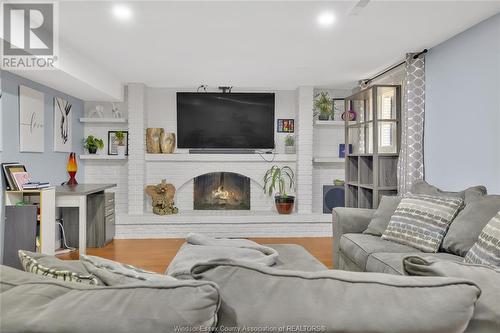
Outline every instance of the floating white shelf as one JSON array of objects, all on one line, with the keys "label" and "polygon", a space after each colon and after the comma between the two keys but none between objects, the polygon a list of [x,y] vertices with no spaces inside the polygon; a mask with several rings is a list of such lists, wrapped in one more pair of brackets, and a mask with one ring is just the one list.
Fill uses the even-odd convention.
[{"label": "floating white shelf", "polygon": [[145,160],[151,162],[230,162],[296,162],[297,158],[296,154],[223,154],[199,154],[176,153],[172,154],[146,154]]},{"label": "floating white shelf", "polygon": [[99,118],[95,117],[97,118],[80,118],[80,122],[85,123],[127,123],[127,119],[123,118]]},{"label": "floating white shelf", "polygon": [[[345,126],[345,122],[343,120],[339,121],[329,120],[315,120],[314,125],[317,126],[337,126],[341,127]],[[353,121],[352,121],[348,123],[351,125],[356,123]]]},{"label": "floating white shelf", "polygon": [[314,163],[344,163],[345,159],[344,158],[334,157],[322,156],[324,157],[319,156],[318,157],[314,157],[313,160]]},{"label": "floating white shelf", "polygon": [[91,154],[82,154],[84,155],[79,155],[79,158],[82,160],[125,160],[129,157],[128,156],[120,157],[122,156],[114,155],[109,155]]}]

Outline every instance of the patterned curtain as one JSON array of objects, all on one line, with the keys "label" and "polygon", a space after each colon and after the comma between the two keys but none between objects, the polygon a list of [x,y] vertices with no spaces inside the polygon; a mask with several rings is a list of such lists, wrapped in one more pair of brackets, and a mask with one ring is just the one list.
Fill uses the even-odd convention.
[{"label": "patterned curtain", "polygon": [[398,164],[398,187],[399,195],[403,195],[409,191],[413,183],[424,178],[424,130],[425,96],[425,63],[424,54],[416,59],[413,59],[414,54],[407,54],[405,67],[406,75],[405,81],[403,85],[403,106],[401,114],[401,146]]}]

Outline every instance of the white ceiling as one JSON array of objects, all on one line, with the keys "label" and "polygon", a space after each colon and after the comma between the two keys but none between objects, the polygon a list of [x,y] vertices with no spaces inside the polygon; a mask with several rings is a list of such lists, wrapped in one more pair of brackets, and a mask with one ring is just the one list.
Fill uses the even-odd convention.
[{"label": "white ceiling", "polygon": [[[220,2],[206,1],[199,2],[145,1],[123,2],[132,8],[134,18],[127,22],[117,20],[110,12],[114,2],[72,1],[60,3],[60,41],[123,82],[142,82],[150,86],[175,87],[193,87],[203,83],[212,86],[224,85],[284,89],[292,89],[300,85],[309,85],[339,88],[351,88],[357,80],[368,77],[404,58],[405,53],[430,48],[459,33],[500,11],[500,1],[371,1],[357,16],[348,14],[357,1],[331,1],[327,2],[307,1],[224,1]],[[317,15],[326,10],[334,12],[337,20],[331,28],[320,28],[316,22]]]}]

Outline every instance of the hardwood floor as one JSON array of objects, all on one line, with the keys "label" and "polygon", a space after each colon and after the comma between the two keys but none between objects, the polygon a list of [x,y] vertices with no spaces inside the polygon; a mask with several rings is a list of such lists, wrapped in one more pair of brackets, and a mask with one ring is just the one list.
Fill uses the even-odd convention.
[{"label": "hardwood floor", "polygon": [[[123,239],[119,240],[115,240],[103,248],[87,248],[87,254],[101,257],[120,262],[125,263],[148,270],[160,273],[164,273],[166,268],[184,242],[184,239]],[[330,269],[332,266],[332,237],[316,237],[314,238],[249,238],[261,244],[297,244],[302,246]],[[71,253],[57,256],[62,259],[78,259],[78,252]]]}]

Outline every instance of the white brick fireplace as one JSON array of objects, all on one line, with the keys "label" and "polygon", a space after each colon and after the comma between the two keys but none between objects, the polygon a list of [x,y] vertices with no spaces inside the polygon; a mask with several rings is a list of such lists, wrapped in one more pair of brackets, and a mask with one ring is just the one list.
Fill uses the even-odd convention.
[{"label": "white brick fireplace", "polygon": [[[185,237],[188,232],[201,232],[216,236],[241,237],[260,237],[327,236],[331,235],[331,215],[313,211],[313,181],[313,132],[312,109],[313,87],[300,87],[294,91],[276,91],[276,118],[294,118],[296,122],[296,139],[297,155],[284,154],[284,133],[275,133],[277,150],[275,154],[191,154],[178,148],[174,154],[147,154],[145,150],[145,128],[150,127],[161,127],[172,132],[176,131],[175,93],[183,89],[149,88],[141,84],[129,84],[127,105],[129,137],[130,141],[128,161],[86,161],[85,182],[117,182],[116,238],[154,238]],[[211,172],[230,172],[240,174],[250,178],[250,210],[245,211],[231,210],[217,211],[193,210],[193,178]],[[262,188],[264,174],[273,164],[290,166],[296,173],[296,201],[295,212],[290,215],[279,215],[276,211],[273,199],[265,195]],[[144,193],[145,186],[159,183],[163,178],[176,187],[175,205],[180,209],[177,215],[160,216],[152,214],[151,203]],[[92,134],[93,128],[86,128],[85,135]]]}]

